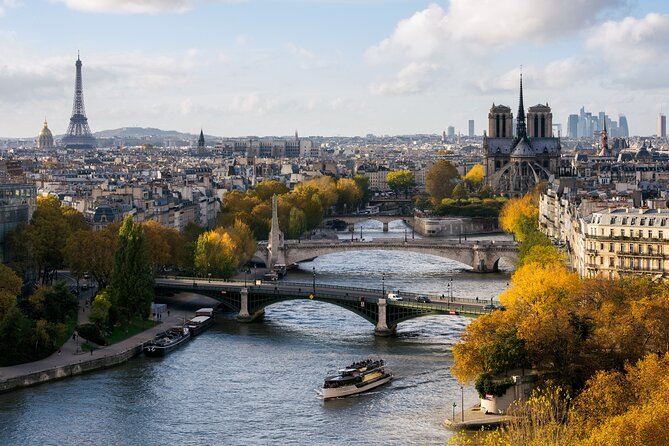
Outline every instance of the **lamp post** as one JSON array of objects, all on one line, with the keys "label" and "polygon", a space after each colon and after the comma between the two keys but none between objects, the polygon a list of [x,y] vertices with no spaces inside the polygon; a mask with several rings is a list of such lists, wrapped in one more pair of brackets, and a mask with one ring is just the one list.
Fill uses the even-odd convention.
[{"label": "lamp post", "polygon": [[385,273],[382,273],[382,298],[385,298]]},{"label": "lamp post", "polygon": [[313,291],[313,295],[315,296],[315,292],[316,278],[315,267],[312,267],[312,271],[313,287],[312,286]]},{"label": "lamp post", "polygon": [[360,239],[362,242],[363,238],[363,232],[362,223],[360,226]]},{"label": "lamp post", "polygon": [[462,384],[461,387],[461,420],[464,424],[464,388]]},{"label": "lamp post", "polygon": [[450,288],[450,296],[452,301],[453,299],[453,279],[451,276],[449,284],[450,285],[449,290]]},{"label": "lamp post", "polygon": [[211,274],[210,272],[206,275],[208,275],[208,281],[210,284],[211,280]]},{"label": "lamp post", "polygon": [[454,423],[455,415],[455,407],[458,405],[454,402],[453,401],[452,410],[452,420]]},{"label": "lamp post", "polygon": [[244,278],[244,286],[246,289],[247,285],[247,280],[248,268],[245,268],[244,273],[245,273]]},{"label": "lamp post", "polygon": [[404,241],[406,244],[407,240],[407,230],[405,226],[404,231]]},{"label": "lamp post", "polygon": [[257,278],[257,264],[254,264],[254,285],[256,284]]}]

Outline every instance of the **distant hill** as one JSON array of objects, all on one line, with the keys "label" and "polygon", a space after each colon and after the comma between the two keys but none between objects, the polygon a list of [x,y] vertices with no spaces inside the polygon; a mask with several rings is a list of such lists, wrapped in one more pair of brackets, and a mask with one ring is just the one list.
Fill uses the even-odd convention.
[{"label": "distant hill", "polygon": [[[156,128],[130,127],[125,127],[116,129],[106,130],[92,133],[97,138],[162,138],[168,138],[189,140],[198,138],[199,134],[184,133],[172,130],[163,130]],[[205,139],[216,138],[215,136],[205,134]]]}]

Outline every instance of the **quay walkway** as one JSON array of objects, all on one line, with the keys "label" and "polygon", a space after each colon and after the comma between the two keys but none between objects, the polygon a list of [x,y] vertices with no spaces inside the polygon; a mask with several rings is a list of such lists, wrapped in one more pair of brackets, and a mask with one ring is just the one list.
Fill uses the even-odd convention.
[{"label": "quay walkway", "polygon": [[[82,340],[69,338],[59,351],[44,359],[28,363],[5,367],[0,367],[0,393],[34,385],[53,380],[77,375],[99,369],[111,367],[126,361],[142,352],[143,344],[151,339],[171,325],[180,323],[185,318],[193,315],[185,311],[171,309],[170,317],[164,317],[161,323],[153,327],[116,344],[96,348],[91,352],[85,352],[81,350]],[[79,323],[87,323],[90,310],[90,305],[85,311],[79,310]]]}]

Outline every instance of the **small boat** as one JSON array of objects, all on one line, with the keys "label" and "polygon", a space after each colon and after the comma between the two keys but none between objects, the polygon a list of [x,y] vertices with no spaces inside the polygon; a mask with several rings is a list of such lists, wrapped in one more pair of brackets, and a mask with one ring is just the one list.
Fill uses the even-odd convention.
[{"label": "small boat", "polygon": [[360,393],[376,388],[391,381],[393,375],[385,369],[385,364],[383,360],[373,360],[369,359],[360,362],[356,362],[345,368],[339,370],[337,375],[329,376],[325,378],[321,396],[324,400],[343,397]]},{"label": "small boat", "polygon": [[173,327],[168,330],[157,335],[155,338],[144,345],[143,350],[146,356],[158,357],[166,355],[180,345],[191,339],[190,330],[186,327]]},{"label": "small boat", "polygon": [[188,321],[186,325],[190,331],[192,338],[200,334],[205,331],[208,327],[212,325],[214,321],[213,316],[214,308],[202,308],[196,311],[196,316]]}]

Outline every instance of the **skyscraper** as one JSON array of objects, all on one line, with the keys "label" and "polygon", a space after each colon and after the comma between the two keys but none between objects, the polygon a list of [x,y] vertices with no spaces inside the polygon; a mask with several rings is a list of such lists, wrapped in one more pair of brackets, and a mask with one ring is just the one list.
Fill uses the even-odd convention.
[{"label": "skyscraper", "polygon": [[469,132],[468,136],[470,137],[474,137],[475,135],[475,125],[474,120],[469,120],[468,122]]},{"label": "skyscraper", "polygon": [[67,148],[85,149],[94,147],[95,143],[95,139],[92,135],[88,124],[84,106],[82,76],[82,63],[78,55],[75,65],[76,69],[75,88],[72,114],[66,136],[63,137],[62,142]]},{"label": "skyscraper", "polygon": [[621,114],[619,116],[619,134],[618,136],[626,138],[629,137],[629,129],[627,120],[625,116]]},{"label": "skyscraper", "polygon": [[667,116],[662,113],[661,112],[658,116],[657,127],[657,136],[662,138],[666,138],[667,135],[666,130],[666,117]]},{"label": "skyscraper", "polygon": [[568,137],[571,138],[577,138],[578,136],[578,132],[579,116],[575,114],[570,114],[568,118]]},{"label": "skyscraper", "polygon": [[447,133],[449,138],[454,138],[455,136],[455,127],[453,126],[449,126],[447,130],[449,132]]}]

